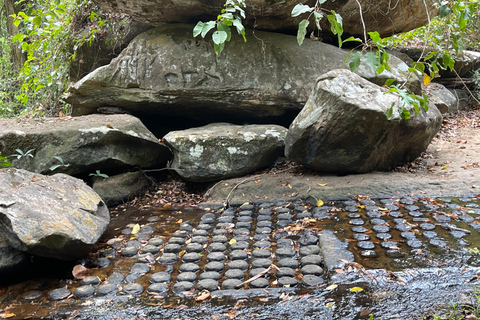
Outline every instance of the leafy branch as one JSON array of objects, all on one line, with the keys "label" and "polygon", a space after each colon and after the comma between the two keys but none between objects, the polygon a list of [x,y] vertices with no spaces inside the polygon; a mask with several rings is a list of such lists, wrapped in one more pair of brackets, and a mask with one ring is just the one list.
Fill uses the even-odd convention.
[{"label": "leafy branch", "polygon": [[231,37],[231,31],[230,27],[235,27],[238,34],[242,36],[246,43],[245,29],[242,23],[242,18],[245,19],[245,12],[243,8],[245,7],[245,0],[227,0],[222,10],[220,15],[217,16],[217,20],[213,21],[203,22],[199,21],[193,30],[193,36],[196,37],[200,35],[204,39],[208,32],[216,27],[217,30],[213,32],[212,37],[214,44],[214,50],[216,55],[219,56],[223,50],[226,42],[230,41]]}]

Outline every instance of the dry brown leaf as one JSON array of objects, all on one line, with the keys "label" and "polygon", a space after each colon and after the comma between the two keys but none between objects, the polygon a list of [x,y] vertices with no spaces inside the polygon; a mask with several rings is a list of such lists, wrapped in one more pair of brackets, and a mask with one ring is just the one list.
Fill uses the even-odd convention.
[{"label": "dry brown leaf", "polygon": [[86,277],[90,272],[90,270],[82,265],[76,265],[73,267],[72,274],[76,280],[80,280]]}]

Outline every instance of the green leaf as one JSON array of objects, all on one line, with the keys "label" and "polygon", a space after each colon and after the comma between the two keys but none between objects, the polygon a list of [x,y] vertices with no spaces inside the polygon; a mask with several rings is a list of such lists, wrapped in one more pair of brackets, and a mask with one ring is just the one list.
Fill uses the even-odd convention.
[{"label": "green leaf", "polygon": [[422,74],[425,70],[425,66],[424,63],[420,62],[414,62],[412,65],[415,69],[422,72]]},{"label": "green leaf", "polygon": [[357,52],[351,57],[349,64],[350,71],[354,72],[360,65],[361,64],[361,60],[360,59],[362,55],[361,51]]},{"label": "green leaf", "polygon": [[394,79],[387,79],[384,84],[384,86],[390,87],[391,84],[397,80]]},{"label": "green leaf", "polygon": [[314,14],[316,26],[319,30],[320,28],[321,30],[320,21],[323,17],[323,14],[320,12],[314,11]]},{"label": "green leaf", "polygon": [[342,17],[338,14],[336,14],[334,10],[330,10],[332,14],[327,16],[328,20],[329,21],[331,26],[331,30],[333,34],[337,35],[338,39],[339,47],[343,46],[342,45],[342,41],[341,36],[343,33],[343,21]]},{"label": "green leaf", "polygon": [[228,36],[227,32],[223,31],[220,31],[216,30],[212,35],[212,39],[214,43],[218,45],[224,43],[228,37]]},{"label": "green leaf", "polygon": [[296,17],[304,13],[313,11],[314,9],[314,8],[307,5],[299,4],[297,4],[292,10],[291,15],[292,17]]},{"label": "green leaf", "polygon": [[367,63],[371,68],[372,70],[376,72],[380,65],[380,60],[376,52],[369,52],[365,54],[365,59]]},{"label": "green leaf", "polygon": [[201,35],[203,39],[207,33],[212,29],[214,28],[216,24],[215,21],[210,21],[206,23],[205,22],[202,28],[202,30]]},{"label": "green leaf", "polygon": [[307,26],[309,25],[309,21],[304,19],[299,24],[299,26],[297,34],[297,41],[300,46],[301,46],[305,38],[307,31]]},{"label": "green leaf", "polygon": [[39,28],[41,24],[42,20],[42,17],[40,16],[35,16],[34,21],[34,26],[35,28]]},{"label": "green leaf", "polygon": [[392,103],[391,107],[387,109],[386,116],[388,120],[391,120],[393,116],[393,113],[394,103]]},{"label": "green leaf", "polygon": [[444,18],[445,17],[449,14],[450,14],[451,10],[446,4],[444,4],[440,6],[439,10],[439,14],[440,18]]},{"label": "green leaf", "polygon": [[452,72],[455,64],[454,58],[453,60],[451,56],[449,53],[445,53],[442,57],[443,64],[444,66],[449,68]]},{"label": "green leaf", "polygon": [[231,31],[229,26],[228,26],[223,22],[219,22],[217,25],[217,29],[218,31],[222,31],[226,33],[227,35],[226,41],[230,41],[231,37]]},{"label": "green leaf", "polygon": [[342,43],[354,41],[357,42],[362,42],[362,40],[358,38],[356,38],[352,36],[348,38],[342,41],[344,42]]},{"label": "green leaf", "polygon": [[216,56],[220,56],[220,55],[224,48],[225,43],[221,43],[217,45],[217,44],[214,43],[214,49]]},{"label": "green leaf", "polygon": [[204,24],[203,22],[199,21],[195,27],[194,26],[193,33],[193,37],[196,37],[201,34],[203,30]]},{"label": "green leaf", "polygon": [[236,29],[238,33],[238,34],[242,34],[242,30],[243,32],[245,28],[244,27],[241,20],[242,19],[236,18],[233,21],[233,27],[234,25]]},{"label": "green leaf", "polygon": [[369,35],[371,39],[374,43],[379,43],[377,42],[381,41],[381,38],[378,32],[376,31],[372,32],[368,32]]}]

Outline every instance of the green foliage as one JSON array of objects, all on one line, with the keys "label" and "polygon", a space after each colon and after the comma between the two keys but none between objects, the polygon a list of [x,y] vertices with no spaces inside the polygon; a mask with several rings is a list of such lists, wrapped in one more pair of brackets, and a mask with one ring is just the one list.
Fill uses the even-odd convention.
[{"label": "green foliage", "polygon": [[215,21],[203,22],[199,21],[193,30],[193,36],[196,37],[200,35],[204,39],[208,32],[216,27],[217,30],[213,32],[212,37],[214,44],[214,50],[217,56],[219,56],[223,50],[226,42],[230,41],[231,37],[231,31],[230,27],[234,26],[238,34],[242,36],[246,43],[245,29],[242,23],[242,18],[245,18],[245,12],[243,8],[245,7],[245,0],[226,0],[225,7]]},{"label": "green foliage", "polygon": [[92,176],[101,177],[105,179],[110,177],[106,174],[100,172],[100,170],[96,170],[96,172],[94,173],[90,173],[89,176]]},{"label": "green foliage", "polygon": [[7,157],[1,156],[1,152],[0,155],[0,167],[8,167],[12,165],[12,164],[8,159]]},{"label": "green foliage", "polygon": [[10,156],[11,157],[16,157],[17,159],[18,160],[24,158],[32,158],[34,157],[32,153],[35,149],[29,149],[28,151],[24,152],[20,149],[16,149],[14,150],[18,153]]},{"label": "green foliage", "polygon": [[57,168],[64,167],[68,167],[71,165],[69,164],[65,164],[63,158],[62,158],[59,156],[54,156],[54,158],[60,163],[51,166],[49,169],[51,171],[53,171],[57,169]]}]

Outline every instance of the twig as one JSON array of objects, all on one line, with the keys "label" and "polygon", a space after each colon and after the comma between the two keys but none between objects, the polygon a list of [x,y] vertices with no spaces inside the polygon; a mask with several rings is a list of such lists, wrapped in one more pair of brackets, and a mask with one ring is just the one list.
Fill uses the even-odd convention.
[{"label": "twig", "polygon": [[470,90],[464,81],[459,75],[455,69],[452,69],[456,75],[459,80],[461,81],[465,88],[474,100],[479,104],[480,104],[480,102],[474,95]]},{"label": "twig", "polygon": [[364,38],[365,44],[367,41],[367,35],[366,28],[363,16],[362,7],[359,1],[360,0],[356,0],[357,3],[359,7],[359,11],[361,20],[363,27],[364,34]]},{"label": "twig", "polygon": [[237,285],[236,287],[240,287],[247,283],[249,283],[261,277],[267,273],[274,269],[277,270],[279,270],[279,268],[273,264],[272,263],[269,267],[255,276]]}]

